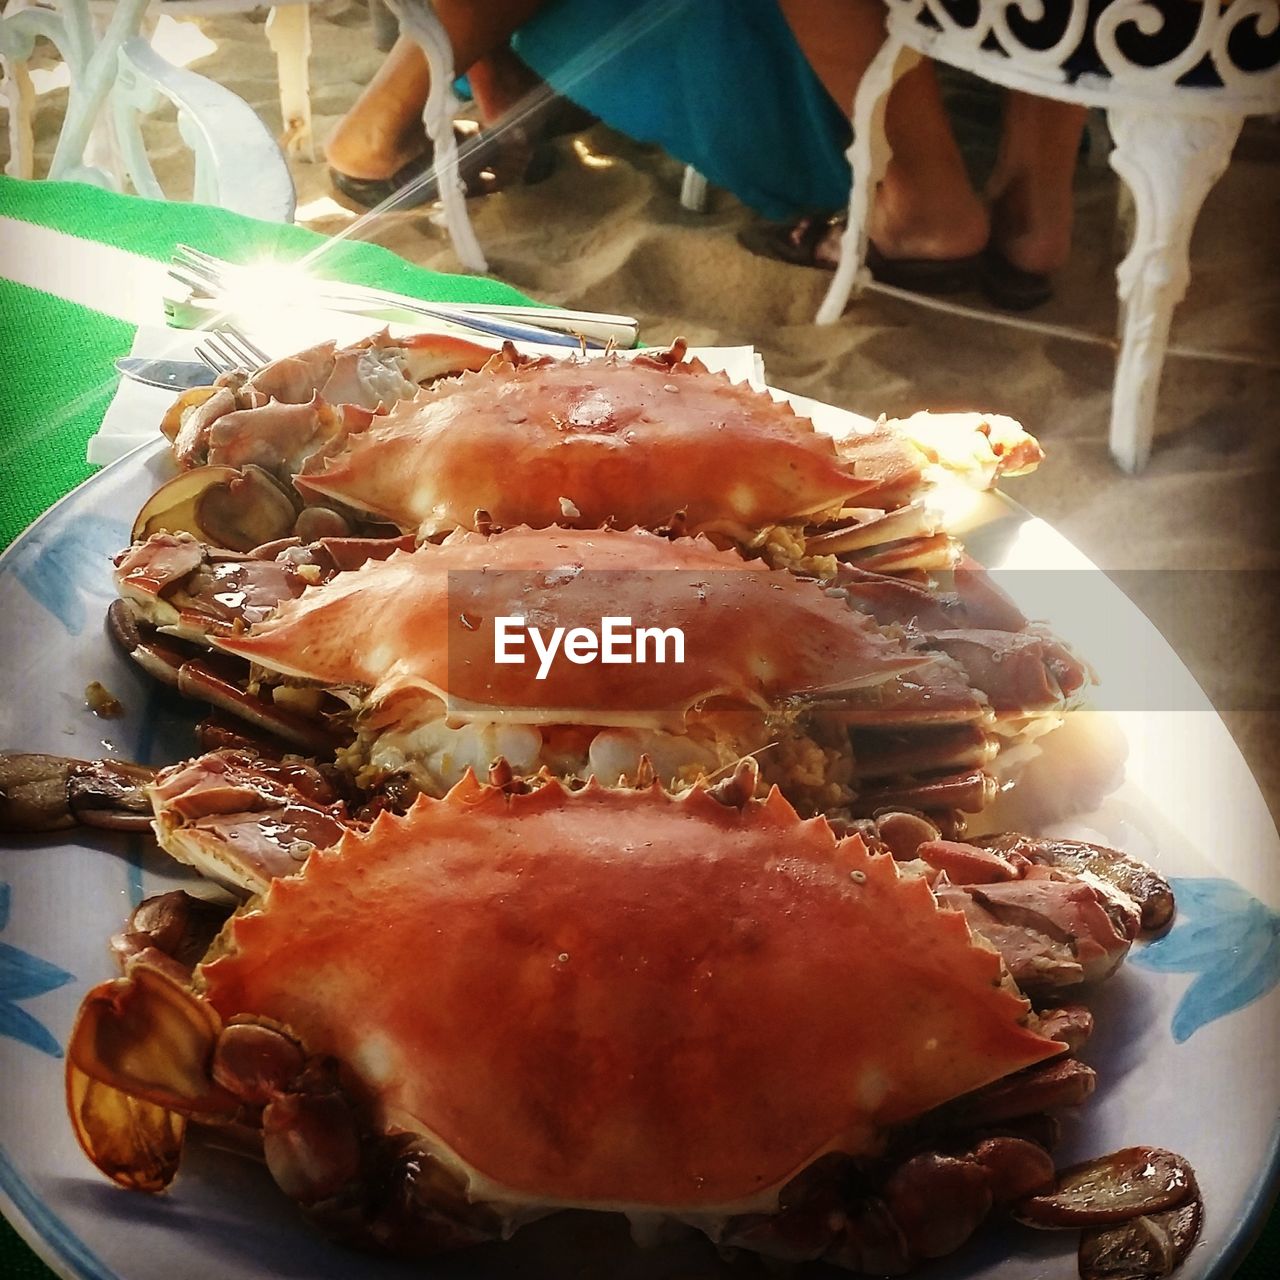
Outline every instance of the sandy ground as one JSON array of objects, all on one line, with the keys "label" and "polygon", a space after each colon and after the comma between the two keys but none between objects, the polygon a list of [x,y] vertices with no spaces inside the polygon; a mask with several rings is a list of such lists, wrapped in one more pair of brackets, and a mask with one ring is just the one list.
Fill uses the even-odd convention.
[{"label": "sandy ground", "polygon": [[[1123,579],[1213,696],[1280,813],[1280,696],[1270,665],[1280,550],[1276,517],[1280,454],[1280,370],[1171,357],[1164,373],[1155,455],[1145,474],[1130,478],[1113,467],[1105,445],[1114,353],[1108,348],[1027,334],[869,294],[856,302],[839,325],[820,329],[811,321],[828,279],[823,273],[757,259],[738,246],[733,233],[753,215],[725,193],[714,193],[707,213],[690,214],[677,203],[682,166],[667,155],[598,127],[557,142],[558,166],[549,181],[471,202],[473,221],[494,274],[549,302],[637,314],[650,342],[682,334],[695,343],[754,343],[763,354],[772,383],[869,414],[950,407],[991,409],[1018,417],[1041,438],[1050,458],[1038,473],[1009,485],[1011,495],[1050,521],[1107,570],[1142,570]],[[1175,344],[1249,354],[1275,363],[1280,347],[1280,130],[1261,120],[1249,126],[1230,169],[1209,197],[1194,238],[1192,287],[1175,320]],[[1079,167],[1075,251],[1056,298],[1036,316],[1106,335],[1115,332],[1114,268],[1124,240],[1116,177],[1097,160]],[[313,6],[312,102],[320,140],[379,63],[363,3],[328,0]],[[258,15],[199,20],[215,50],[192,66],[248,99],[273,129],[280,127],[275,68]],[[426,211],[388,215],[362,233],[427,267],[457,269],[447,238]],[[996,102],[983,85],[960,81],[951,86],[954,115],[978,171],[990,160]],[[324,163],[293,162],[301,219],[324,233],[341,232],[355,216],[333,205]],[[149,129],[158,172],[181,195],[191,167],[173,124],[161,115]],[[37,125],[47,154],[64,95],[43,95]]]}]

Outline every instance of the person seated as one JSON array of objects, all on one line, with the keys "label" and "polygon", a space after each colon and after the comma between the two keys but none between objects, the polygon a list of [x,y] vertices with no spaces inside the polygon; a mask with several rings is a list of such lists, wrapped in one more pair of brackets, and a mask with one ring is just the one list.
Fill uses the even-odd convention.
[{"label": "person seated", "polygon": [[[486,130],[460,153],[463,179],[472,194],[546,174],[546,138],[585,121],[567,114],[571,102],[638,142],[656,143],[778,225],[748,228],[740,239],[754,251],[813,266],[833,266],[838,255],[838,211],[847,207],[849,118],[854,92],[885,37],[883,0],[434,0],[435,11],[452,43],[456,71],[468,73]],[[998,160],[984,198],[974,192],[949,124],[933,66],[926,61],[901,78],[888,98],[886,128],[893,155],[871,211],[869,267],[877,278],[909,288],[945,293],[979,284],[1002,306],[1032,307],[1050,295],[1049,274],[1064,263],[1070,247],[1073,171],[1085,114],[1080,108],[1019,93],[1008,94]],[[436,198],[430,150],[420,119],[430,83],[426,60],[415,44],[403,37],[331,136],[326,150],[336,188],[364,205],[378,205],[412,182],[412,203]]]},{"label": "person seated", "polygon": [[[950,125],[933,63],[925,59],[895,83],[885,106],[885,133],[892,154],[869,213],[867,266],[880,281],[926,292],[951,293],[978,283],[993,301],[1013,310],[1039,305],[1051,295],[1050,275],[1065,265],[1070,249],[1073,214],[1073,178],[1085,117],[1084,107],[1011,91],[1006,96],[997,160],[982,196],[974,190]],[[798,42],[832,100],[850,111],[858,84],[885,39],[883,0],[778,0]],[[842,219],[809,216],[755,237],[754,248],[796,261],[834,268],[838,260]]]},{"label": "person seated", "polygon": [[[591,119],[558,96],[541,90],[543,82],[509,49],[509,35],[541,5],[513,0],[482,4],[459,0],[436,0],[435,8],[452,43],[456,71],[466,74],[481,123],[457,121],[454,130],[465,147],[460,170],[468,195],[486,194],[516,181],[534,183],[550,173],[546,138],[588,126]],[[415,41],[401,35],[375,75],[337,125],[325,145],[333,187],[361,207],[371,208],[395,199],[399,207],[414,207],[438,198],[438,187],[432,179],[433,154],[421,119],[431,83],[427,59]],[[513,113],[518,117],[499,130],[483,131]]]},{"label": "person seated", "polygon": [[[434,10],[452,44],[455,70],[468,74],[486,129],[460,150],[464,182],[475,193],[497,187],[471,180],[479,161],[490,161],[508,177],[520,178],[520,146],[526,160],[548,136],[598,118],[637,142],[658,144],[767,217],[782,218],[820,204],[831,209],[848,198],[847,122],[809,68],[774,0],[434,0]],[[398,206],[437,198],[429,177],[432,161],[421,118],[430,83],[426,58],[412,41],[402,38],[335,129],[325,149],[335,187],[366,207],[381,203],[410,182],[415,188]]]}]

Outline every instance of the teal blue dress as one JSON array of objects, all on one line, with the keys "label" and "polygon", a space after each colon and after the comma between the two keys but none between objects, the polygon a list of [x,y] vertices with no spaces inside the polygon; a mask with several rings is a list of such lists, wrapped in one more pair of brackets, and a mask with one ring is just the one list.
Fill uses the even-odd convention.
[{"label": "teal blue dress", "polygon": [[844,151],[849,139],[849,122],[815,77],[774,0],[555,0],[518,32],[512,43],[519,56],[558,91],[632,139],[658,145],[767,217],[781,219],[805,211],[842,208],[847,204],[850,176]]}]

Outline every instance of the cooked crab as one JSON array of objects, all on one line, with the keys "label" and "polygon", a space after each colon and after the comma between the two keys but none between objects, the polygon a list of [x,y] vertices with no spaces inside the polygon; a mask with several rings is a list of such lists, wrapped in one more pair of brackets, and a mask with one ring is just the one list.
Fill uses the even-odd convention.
[{"label": "cooked crab", "polygon": [[[223,747],[156,772],[111,761],[71,761],[42,756],[0,756],[0,830],[53,831],[75,824],[141,830],[146,815],[162,849],[241,898],[264,892],[276,877],[294,874],[313,850],[334,845],[348,828],[363,830],[379,812],[405,805],[403,797],[385,792],[361,797],[334,772],[295,758],[269,759],[249,749]],[[874,817],[836,825],[839,831],[858,834],[871,852],[892,854],[903,875],[926,879],[939,902],[964,914],[973,933],[996,948],[1023,992],[1036,997],[1108,977],[1121,964],[1136,937],[1162,931],[1173,916],[1173,896],[1166,881],[1145,864],[1102,846],[1009,833],[969,842],[943,839],[939,828],[918,813],[889,809]],[[716,796],[745,798],[756,788],[758,765],[746,758],[715,789]],[[504,760],[490,772],[510,787],[515,776]],[[653,772],[646,758],[638,772],[646,786]]]},{"label": "cooked crab", "polygon": [[[891,810],[847,826],[874,852],[892,854],[903,875],[926,879],[939,902],[964,914],[972,931],[996,948],[1022,991],[1037,996],[1109,977],[1122,962],[1138,934],[1160,932],[1172,918],[1174,899],[1167,883],[1150,868],[1113,850],[1071,841],[1038,839],[1011,833],[970,843],[942,839],[937,827],[918,814]],[[162,770],[144,789],[155,813],[154,831],[161,846],[174,857],[241,894],[264,892],[275,877],[293,874],[313,849],[336,843],[346,826],[363,826],[380,805],[347,804],[341,792],[313,766],[267,762],[244,750],[222,749]],[[755,790],[757,765],[746,759],[715,790],[719,799],[736,796],[739,803]],[[502,761],[493,774],[509,786],[514,774]],[[646,781],[652,772],[645,761],[640,772]]]},{"label": "cooked crab", "polygon": [[[386,773],[408,768],[435,795],[457,780],[466,764],[483,769],[499,753],[527,772],[546,765],[566,777],[598,770],[608,782],[631,773],[644,752],[667,782],[710,771],[764,747],[766,774],[808,807],[911,805],[939,813],[977,812],[989,802],[1010,752],[1056,724],[1084,683],[1084,669],[1056,641],[1030,627],[1012,606],[975,587],[970,570],[954,597],[898,584],[931,602],[926,625],[944,617],[984,662],[959,646],[957,660],[915,625],[904,627],[872,592],[886,625],[858,606],[866,584],[821,586],[700,540],[661,538],[641,531],[523,530],[492,535],[460,533],[407,554],[407,541],[323,540],[313,547],[268,547],[254,554],[211,553],[189,538],[159,534],[120,557],[117,576],[124,602],[112,608],[116,635],[138,661],[177,687],[244,715],[303,750],[324,755],[343,741],[306,709],[344,710],[321,690],[338,690],[346,705],[361,704],[359,750],[346,761]],[[544,624],[600,626],[606,615],[681,627],[691,591],[698,599],[687,662],[644,668],[562,663],[544,680],[530,666],[488,667],[492,685],[481,699],[462,689],[468,670],[453,658],[494,642],[495,617],[530,614],[523,576],[551,570],[538,587],[537,614]],[[367,656],[342,669],[293,661],[288,650],[313,646],[317,627],[345,627],[350,638],[379,635],[374,672]],[[207,639],[268,669],[266,697],[246,697],[233,671],[184,646]],[[383,681],[434,661],[434,698],[385,685]],[[750,618],[730,597],[740,586],[755,600]],[[487,596],[475,609],[463,605],[473,581]],[[704,591],[694,573],[710,574],[720,590]],[[1010,615],[1022,626],[1016,633],[996,629]],[[262,651],[257,631],[282,637]],[[258,628],[246,642],[238,634],[250,623]],[[457,608],[444,605],[451,584]]]},{"label": "cooked crab", "polygon": [[[697,539],[670,540],[642,532],[515,529],[487,538],[469,532],[369,563],[285,603],[246,633],[216,637],[215,645],[284,680],[345,692],[358,707],[356,742],[343,758],[354,773],[409,774],[418,787],[438,796],[470,766],[483,770],[499,755],[523,775],[548,767],[561,776],[597,776],[610,783],[633,775],[645,755],[665,782],[687,782],[763,750],[766,772],[810,806],[850,798],[854,764],[837,730],[822,720],[824,707],[880,697],[879,687],[926,665],[926,661],[815,586]],[[598,631],[609,616],[655,625],[662,635],[644,661],[614,663],[540,659],[529,649],[525,661],[499,661],[497,622],[517,618],[544,631]],[[678,633],[683,651],[656,651]]]},{"label": "cooked crab", "polygon": [[[705,533],[787,564],[832,554],[883,571],[947,567],[956,548],[925,501],[935,476],[947,470],[979,488],[1035,467],[1042,456],[1037,443],[1010,419],[974,414],[922,415],[832,439],[784,403],[686,359],[682,340],[667,351],[587,359],[527,358],[508,345],[477,371],[473,359],[458,362],[468,371],[420,390],[377,417],[369,412],[397,390],[385,376],[354,386],[329,370],[332,352],[302,387],[315,389],[314,401],[295,387],[265,402],[260,397],[284,379],[260,373],[238,390],[226,385],[201,405],[177,408],[168,428],[180,466],[197,467],[154,495],[135,529],[135,538],[157,530],[186,531],[218,545],[245,525],[268,539],[290,533],[292,508],[303,501],[432,539],[483,520],[499,528],[521,525],[609,526]],[[191,495],[213,491],[206,514],[195,509]],[[332,398],[339,394],[361,395],[353,409]],[[365,365],[382,350],[374,346],[357,354]],[[293,363],[303,369],[316,362],[306,352]],[[244,551],[255,543],[235,539],[226,544]],[[273,495],[267,472],[286,489]]]},{"label": "cooked crab", "polygon": [[[482,786],[469,775],[443,800],[420,798],[406,817],[383,815],[363,834],[350,833],[233,917],[187,981],[183,959],[203,947],[208,922],[193,930],[179,903],[134,920],[124,976],[87,994],[67,1049],[68,1107],[90,1159],[123,1186],[159,1191],[176,1175],[187,1119],[257,1132],[271,1175],[330,1234],[360,1245],[420,1256],[510,1234],[522,1224],[567,1206],[625,1212],[637,1222],[674,1218],[734,1247],[890,1271],[957,1248],[996,1205],[1015,1203],[1041,1223],[1062,1211],[1040,1120],[1019,1117],[1083,1100],[1093,1075],[1064,1055],[1088,1029],[1073,1010],[1034,1015],[990,948],[972,938],[961,914],[939,908],[924,879],[901,876],[892,857],[871,853],[857,835],[838,840],[824,820],[801,821],[776,791],[756,801],[742,788],[721,800],[699,787],[676,799],[657,789]],[[1150,1210],[1150,1197],[1133,1197],[1106,1221]],[[1161,1209],[1190,1197],[1186,1178]]]}]

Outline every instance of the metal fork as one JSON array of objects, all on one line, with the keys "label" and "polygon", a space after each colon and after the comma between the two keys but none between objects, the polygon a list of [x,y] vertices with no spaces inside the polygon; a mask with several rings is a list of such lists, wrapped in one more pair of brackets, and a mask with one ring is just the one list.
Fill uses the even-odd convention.
[{"label": "metal fork", "polygon": [[[423,317],[464,328],[493,338],[521,340],[568,347],[604,348],[611,343],[627,349],[635,344],[639,326],[634,317],[549,308],[484,304],[427,303],[383,290],[315,278],[307,282],[309,302],[327,309],[395,321]],[[249,268],[227,262],[186,245],[176,245],[168,274],[188,291],[188,298],[165,300],[172,319],[188,312],[199,299],[211,299],[226,294]]]},{"label": "metal fork", "polygon": [[209,331],[204,341],[196,344],[195,355],[217,375],[239,368],[254,373],[272,360],[234,325],[223,324]]}]

